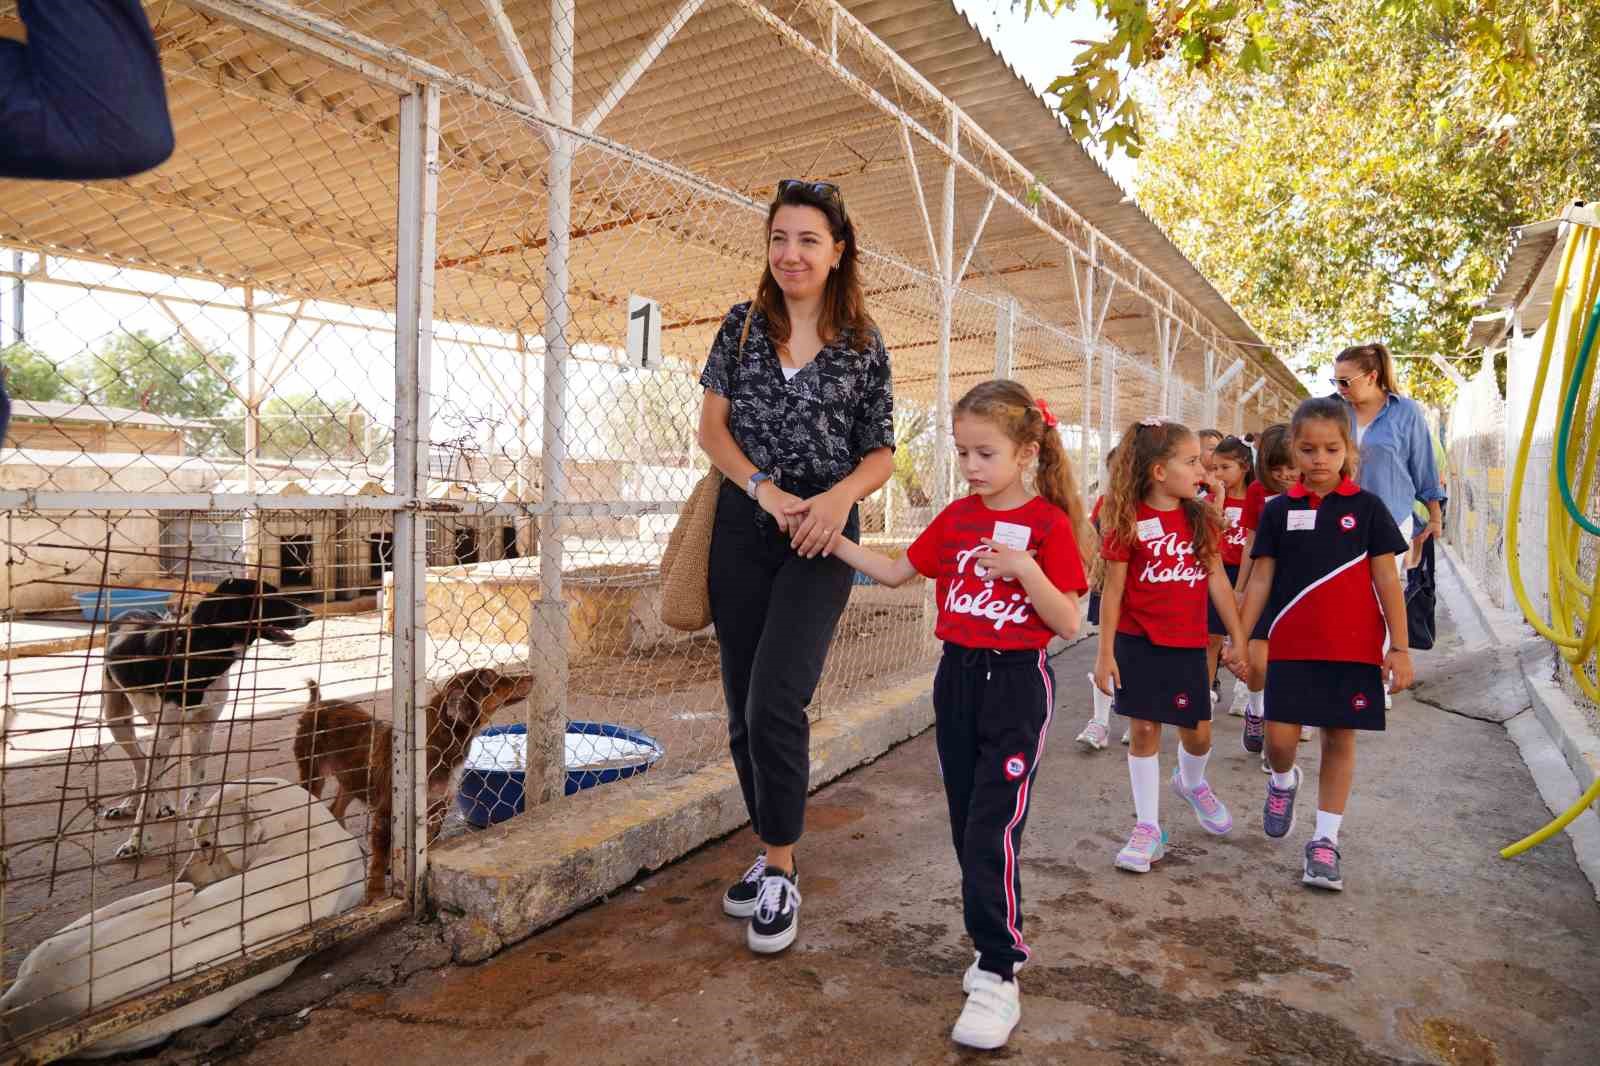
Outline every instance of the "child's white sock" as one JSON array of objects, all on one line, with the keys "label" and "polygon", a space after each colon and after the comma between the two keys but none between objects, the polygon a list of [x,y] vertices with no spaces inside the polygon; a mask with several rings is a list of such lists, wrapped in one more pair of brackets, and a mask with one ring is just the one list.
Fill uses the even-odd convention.
[{"label": "child's white sock", "polygon": [[1159,827],[1159,754],[1140,758],[1131,754],[1127,757],[1138,822]]},{"label": "child's white sock", "polygon": [[1205,781],[1204,776],[1210,753],[1209,749],[1204,755],[1195,756],[1191,754],[1180,744],[1178,753],[1180,776],[1182,783],[1186,790],[1192,791]]},{"label": "child's white sock", "polygon": [[1339,830],[1344,816],[1318,809],[1316,813],[1316,827],[1313,839],[1326,839],[1331,843],[1337,845]]},{"label": "child's white sock", "polygon": [[1093,720],[1098,723],[1108,728],[1113,698],[1102,691],[1095,683],[1092,673],[1089,677],[1093,701]]},{"label": "child's white sock", "polygon": [[1289,771],[1280,773],[1274,770],[1270,778],[1272,786],[1281,789],[1287,789],[1293,787],[1295,783],[1294,770],[1292,766]]},{"label": "child's white sock", "polygon": [[1258,691],[1251,691],[1248,698],[1249,702],[1249,712],[1252,716],[1259,717],[1264,716],[1264,690]]}]

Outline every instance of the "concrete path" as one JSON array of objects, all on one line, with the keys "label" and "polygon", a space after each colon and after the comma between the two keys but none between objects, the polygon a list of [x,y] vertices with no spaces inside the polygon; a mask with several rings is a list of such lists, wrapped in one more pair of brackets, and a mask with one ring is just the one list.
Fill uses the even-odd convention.
[{"label": "concrete path", "polygon": [[[1397,702],[1387,734],[1361,740],[1356,795],[1342,832],[1347,891],[1329,895],[1301,887],[1298,864],[1309,821],[1281,844],[1260,833],[1264,775],[1239,746],[1240,719],[1221,716],[1211,779],[1237,818],[1229,838],[1208,838],[1163,789],[1163,815],[1175,845],[1152,875],[1115,872],[1111,861],[1132,823],[1123,748],[1085,755],[1071,743],[1084,714],[1090,643],[1071,648],[1055,662],[1062,695],[1024,844],[1025,915],[1035,961],[1022,974],[1024,1018],[1009,1048],[991,1055],[960,1052],[946,1037],[961,1004],[960,973],[970,960],[930,733],[816,794],[801,855],[804,901],[801,940],[784,956],[756,959],[743,948],[743,925],[720,916],[718,894],[755,851],[747,831],[712,845],[477,968],[448,968],[424,929],[413,928],[304,966],[293,982],[212,1029],[188,1033],[158,1058],[167,1063],[459,1066],[463,1064],[931,1064],[998,1058],[1020,1063],[1126,1064],[1276,1063],[1314,1066],[1574,1064],[1600,1063],[1600,909],[1564,838],[1512,863],[1494,853],[1549,817],[1511,739],[1493,719],[1520,709],[1484,704],[1515,697],[1516,686],[1461,683],[1483,663],[1452,640],[1418,662],[1427,685]],[[1318,758],[1315,743],[1302,746],[1311,802]]]}]

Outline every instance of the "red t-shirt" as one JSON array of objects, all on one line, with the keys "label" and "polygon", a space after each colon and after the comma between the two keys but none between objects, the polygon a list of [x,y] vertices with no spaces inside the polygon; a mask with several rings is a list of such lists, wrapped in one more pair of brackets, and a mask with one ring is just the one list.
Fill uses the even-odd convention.
[{"label": "red t-shirt", "polygon": [[1263,482],[1253,481],[1246,491],[1245,502],[1240,519],[1242,527],[1248,532],[1253,532],[1259,528],[1262,511],[1267,501],[1275,496],[1267,494]]},{"label": "red t-shirt", "polygon": [[1089,519],[1092,525],[1098,530],[1099,521],[1105,497],[1102,495],[1097,497],[1093,505]]},{"label": "red t-shirt", "polygon": [[1039,496],[1012,510],[992,510],[976,494],[955,501],[941,512],[908,549],[906,556],[919,573],[935,580],[938,611],[936,638],[966,647],[1006,650],[1032,650],[1045,647],[1056,633],[1038,617],[1020,583],[993,578],[981,564],[985,537],[1035,551],[1035,558],[1047,578],[1059,591],[1083,595],[1088,586],[1071,522],[1064,512]]},{"label": "red t-shirt", "polygon": [[1110,562],[1128,562],[1117,632],[1143,637],[1162,647],[1205,647],[1208,642],[1207,622],[1208,574],[1195,557],[1193,529],[1182,507],[1160,512],[1141,502],[1137,510],[1137,536],[1134,545],[1125,545],[1113,531],[1104,535],[1101,557]]},{"label": "red t-shirt", "polygon": [[1222,563],[1227,566],[1237,566],[1241,565],[1248,532],[1242,521],[1244,510],[1248,502],[1248,498],[1226,497],[1223,506],[1223,533],[1220,543],[1220,555]]}]

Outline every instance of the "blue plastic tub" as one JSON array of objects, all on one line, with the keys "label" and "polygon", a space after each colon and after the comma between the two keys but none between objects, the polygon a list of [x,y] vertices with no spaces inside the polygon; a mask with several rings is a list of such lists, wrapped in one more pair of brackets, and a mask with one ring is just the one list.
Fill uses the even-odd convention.
[{"label": "blue plastic tub", "polygon": [[172,596],[171,592],[159,590],[105,589],[72,593],[73,597],[85,619],[90,621],[109,622],[132,610],[151,610],[164,613]]},{"label": "blue plastic tub", "polygon": [[[519,724],[486,728],[472,740],[464,765],[456,802],[466,822],[480,829],[524,812],[526,726]],[[566,757],[565,795],[572,795],[578,791],[644,773],[665,755],[661,743],[646,734],[613,724],[577,721],[568,723],[565,739]]]}]

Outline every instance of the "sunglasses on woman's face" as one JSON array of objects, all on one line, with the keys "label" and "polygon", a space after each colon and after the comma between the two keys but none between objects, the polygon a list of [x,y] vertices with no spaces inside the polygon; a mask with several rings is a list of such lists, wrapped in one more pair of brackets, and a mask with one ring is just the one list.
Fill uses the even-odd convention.
[{"label": "sunglasses on woman's face", "polygon": [[1328,379],[1330,383],[1342,390],[1348,390],[1352,384],[1366,376],[1371,371],[1352,377],[1335,377]]}]

